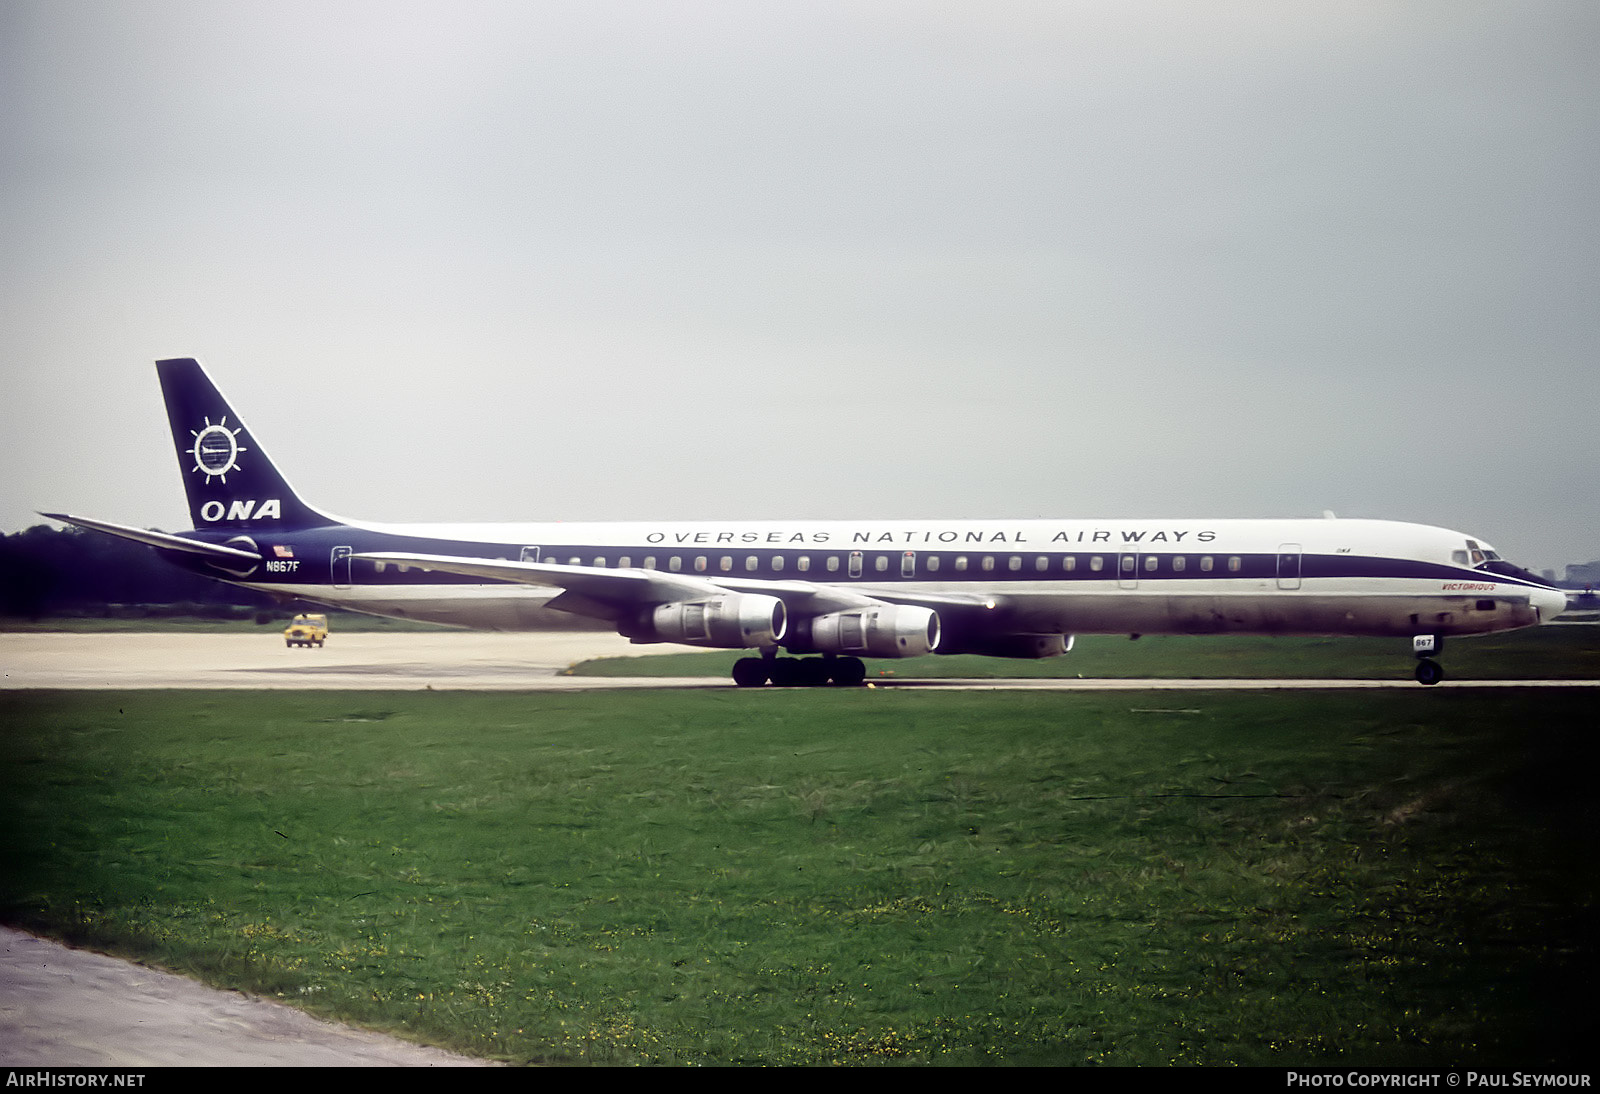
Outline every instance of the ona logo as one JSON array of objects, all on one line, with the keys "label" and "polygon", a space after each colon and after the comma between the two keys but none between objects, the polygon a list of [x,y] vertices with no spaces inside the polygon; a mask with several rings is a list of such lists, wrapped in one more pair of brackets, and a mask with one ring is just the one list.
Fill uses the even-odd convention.
[{"label": "ona logo", "polygon": [[268,499],[258,502],[253,499],[240,499],[232,501],[228,506],[217,500],[208,501],[201,506],[200,513],[202,519],[208,522],[216,522],[224,520],[256,520],[281,519],[281,499]]},{"label": "ona logo", "polygon": [[196,438],[191,450],[196,465],[190,470],[204,473],[208,485],[213,477],[218,477],[225,485],[227,473],[238,468],[238,455],[245,450],[238,444],[237,437],[243,428],[229,430],[226,426],[225,416],[216,424],[212,424],[207,416],[203,430],[190,432]]}]

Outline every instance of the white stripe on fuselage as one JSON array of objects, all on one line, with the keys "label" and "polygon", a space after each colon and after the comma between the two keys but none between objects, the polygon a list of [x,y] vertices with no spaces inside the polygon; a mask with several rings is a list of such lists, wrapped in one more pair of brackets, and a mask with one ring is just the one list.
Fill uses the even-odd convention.
[{"label": "white stripe on fuselage", "polygon": [[1451,551],[1464,548],[1467,536],[1448,530],[1400,522],[1326,519],[1250,520],[1213,520],[829,521],[655,523],[650,522],[418,524],[348,522],[350,527],[394,535],[488,544],[569,545],[663,551],[749,547],[776,550],[884,550],[949,551],[990,549],[1035,552],[1148,550],[1166,552],[1273,552],[1286,542],[1298,543],[1306,553],[1346,553],[1449,562]]}]

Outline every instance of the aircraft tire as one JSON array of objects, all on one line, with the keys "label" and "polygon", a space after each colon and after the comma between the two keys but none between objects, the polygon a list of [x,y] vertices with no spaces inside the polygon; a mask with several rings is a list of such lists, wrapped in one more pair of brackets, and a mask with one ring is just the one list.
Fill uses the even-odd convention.
[{"label": "aircraft tire", "polygon": [[765,660],[756,656],[738,659],[733,666],[732,677],[738,687],[757,687],[765,685],[768,680],[768,669]]},{"label": "aircraft tire", "polygon": [[1417,665],[1415,675],[1419,683],[1426,685],[1435,685],[1443,679],[1444,673],[1442,667],[1436,662],[1430,659],[1421,659]]},{"label": "aircraft tire", "polygon": [[832,681],[835,686],[842,687],[858,687],[864,683],[866,675],[866,668],[864,664],[859,658],[849,657],[842,657],[835,660],[832,667]]},{"label": "aircraft tire", "polygon": [[796,660],[797,682],[803,686],[824,686],[829,683],[830,675],[830,667],[824,659],[819,657],[811,657]]},{"label": "aircraft tire", "polygon": [[783,687],[802,686],[805,682],[803,669],[797,658],[779,657],[774,659],[771,665],[770,674],[771,683],[775,686]]}]

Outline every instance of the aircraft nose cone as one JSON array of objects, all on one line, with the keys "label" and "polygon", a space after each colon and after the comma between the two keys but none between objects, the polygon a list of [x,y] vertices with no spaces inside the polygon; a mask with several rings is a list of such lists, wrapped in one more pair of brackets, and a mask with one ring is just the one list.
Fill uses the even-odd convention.
[{"label": "aircraft nose cone", "polygon": [[1532,593],[1531,602],[1537,611],[1541,623],[1549,623],[1568,608],[1567,597],[1561,590],[1550,588],[1540,588]]}]

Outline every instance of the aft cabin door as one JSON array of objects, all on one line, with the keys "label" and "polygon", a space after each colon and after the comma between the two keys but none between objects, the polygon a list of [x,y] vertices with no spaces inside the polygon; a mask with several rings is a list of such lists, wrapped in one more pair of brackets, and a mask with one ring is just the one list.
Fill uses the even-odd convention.
[{"label": "aft cabin door", "polygon": [[351,571],[351,556],[354,550],[349,546],[338,546],[333,548],[331,559],[331,579],[335,588],[342,589],[348,589],[352,584]]},{"label": "aft cabin door", "polygon": [[1301,545],[1296,543],[1280,545],[1277,555],[1277,588],[1284,590],[1297,590],[1301,588],[1302,574],[1302,560]]}]

